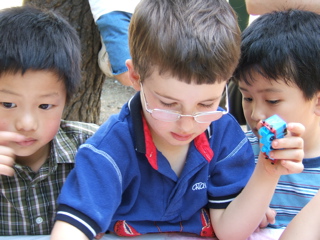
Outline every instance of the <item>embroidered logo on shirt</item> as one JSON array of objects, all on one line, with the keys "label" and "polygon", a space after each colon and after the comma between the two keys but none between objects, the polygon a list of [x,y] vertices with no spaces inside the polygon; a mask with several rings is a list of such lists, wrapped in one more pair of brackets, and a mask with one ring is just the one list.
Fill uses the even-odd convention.
[{"label": "embroidered logo on shirt", "polygon": [[195,183],[192,187],[192,189],[193,191],[200,190],[207,188],[207,186],[205,182],[198,182],[200,183]]}]

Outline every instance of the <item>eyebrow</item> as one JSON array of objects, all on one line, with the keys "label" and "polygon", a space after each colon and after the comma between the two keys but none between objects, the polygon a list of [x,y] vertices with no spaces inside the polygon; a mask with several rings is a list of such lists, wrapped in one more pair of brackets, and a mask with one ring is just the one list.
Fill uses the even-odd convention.
[{"label": "eyebrow", "polygon": [[[260,90],[259,89],[258,93],[269,92],[284,92],[282,90],[278,89],[271,88],[268,88]],[[245,88],[241,87],[239,87],[239,90],[247,92],[249,91]]]},{"label": "eyebrow", "polygon": [[60,95],[56,92],[52,92],[52,93],[45,94],[40,96],[42,98],[51,97],[55,97]]},{"label": "eyebrow", "polygon": [[[0,93],[9,94],[17,96],[20,96],[20,94],[18,94],[10,90],[6,89],[0,89]],[[51,92],[53,93],[50,93],[39,96],[41,98],[51,97],[55,96],[59,96],[60,95],[56,92]]]},{"label": "eyebrow", "polygon": [[1,89],[0,92],[2,93],[9,94],[17,96],[18,96],[20,95],[16,93],[7,89]]}]

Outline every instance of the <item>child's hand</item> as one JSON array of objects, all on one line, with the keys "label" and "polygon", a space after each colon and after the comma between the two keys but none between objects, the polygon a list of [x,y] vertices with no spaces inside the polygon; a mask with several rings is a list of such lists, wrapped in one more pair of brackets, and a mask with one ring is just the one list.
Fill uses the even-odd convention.
[{"label": "child's hand", "polygon": [[268,208],[266,213],[259,226],[259,228],[263,228],[267,227],[270,222],[272,224],[275,223],[276,211],[274,209]]},{"label": "child's hand", "polygon": [[12,149],[6,145],[11,142],[17,142],[22,141],[26,138],[22,135],[18,134],[17,133],[0,131],[0,175],[14,176],[14,169],[11,167],[14,165],[15,155],[13,149]]},{"label": "child's hand", "polygon": [[[305,130],[304,126],[299,123],[287,123],[287,129],[288,133],[285,137],[280,139],[276,139],[272,141],[272,147],[277,150],[270,151],[270,157],[277,159],[273,164],[270,160],[265,158],[264,154],[260,152],[259,161],[264,161],[264,165],[268,172],[273,173],[277,173],[281,175],[296,173],[301,173],[304,167],[302,162],[304,155],[304,149],[303,151],[304,143],[301,137]],[[258,127],[261,127],[260,123]]]},{"label": "child's hand", "polygon": [[95,239],[100,239],[106,234],[104,233],[98,233],[95,237]]}]

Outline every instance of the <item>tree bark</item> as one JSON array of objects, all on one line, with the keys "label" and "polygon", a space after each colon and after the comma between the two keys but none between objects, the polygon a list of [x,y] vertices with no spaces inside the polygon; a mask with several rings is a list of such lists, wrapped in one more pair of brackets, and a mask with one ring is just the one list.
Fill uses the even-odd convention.
[{"label": "tree bark", "polygon": [[64,113],[63,118],[69,120],[97,123],[99,122],[100,110],[100,100],[104,79],[104,75],[98,65],[98,53],[101,47],[100,35],[92,15],[88,1],[89,0],[24,0],[23,4],[30,4],[42,8],[51,9],[56,11],[65,17],[77,31],[79,35],[81,43],[82,67],[81,65],[82,74],[81,85],[77,93],[66,107]]}]

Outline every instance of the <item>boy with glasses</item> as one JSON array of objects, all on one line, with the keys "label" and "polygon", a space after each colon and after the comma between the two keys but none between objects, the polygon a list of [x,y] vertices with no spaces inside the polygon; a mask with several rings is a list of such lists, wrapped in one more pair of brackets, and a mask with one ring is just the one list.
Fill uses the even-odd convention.
[{"label": "boy with glasses", "polygon": [[[243,107],[246,120],[251,130],[247,134],[254,150],[257,162],[259,154],[259,134],[256,126],[258,122],[276,114],[287,122],[298,122],[304,125],[306,131],[302,136],[304,143],[304,169],[302,173],[289,175],[280,177],[270,207],[276,211],[275,223],[269,224],[269,232],[280,233],[294,217],[310,200],[317,192],[320,187],[320,70],[320,15],[312,12],[299,10],[284,11],[269,13],[261,16],[252,23],[243,33],[242,38],[240,62],[235,72],[235,79],[239,81],[239,87],[243,97]],[[280,229],[278,231],[272,229]]]},{"label": "boy with glasses", "polygon": [[[240,32],[233,10],[225,0],[141,0],[132,17],[129,30],[129,42],[132,59],[126,61],[133,87],[139,92],[124,106],[119,114],[112,116],[103,124],[94,137],[81,147],[77,156],[77,165],[65,184],[59,199],[59,209],[55,226],[52,235],[52,239],[90,239],[100,232],[110,231],[122,236],[135,236],[148,233],[171,232],[190,233],[205,237],[217,237],[223,239],[245,239],[257,228],[266,211],[275,186],[281,174],[302,171],[302,143],[299,137],[284,139],[278,142],[278,147],[291,149],[279,151],[279,158],[287,159],[273,165],[262,156],[250,182],[246,185],[254,169],[254,158],[250,144],[235,119],[218,106],[227,81],[231,76],[237,64],[239,55]],[[293,123],[288,129],[298,136],[303,133],[303,126]]]}]

